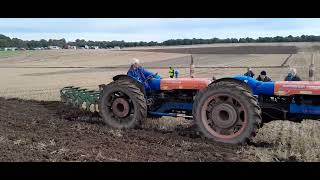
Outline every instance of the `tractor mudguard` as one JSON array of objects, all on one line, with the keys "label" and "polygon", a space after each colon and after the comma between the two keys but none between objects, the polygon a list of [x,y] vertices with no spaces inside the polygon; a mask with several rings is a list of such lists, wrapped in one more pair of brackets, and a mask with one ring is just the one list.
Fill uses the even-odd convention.
[{"label": "tractor mudguard", "polygon": [[247,90],[251,92],[252,93],[253,91],[251,87],[244,81],[238,79],[232,78],[223,78],[215,80],[213,82],[208,85],[210,86],[214,84],[222,82],[226,82],[226,83],[228,82],[241,85],[243,87]]},{"label": "tractor mudguard", "polygon": [[143,84],[135,79],[136,78],[123,74],[119,74],[121,75],[117,75],[113,77],[113,81],[122,80],[124,80],[132,83],[136,85],[141,91],[142,92],[145,94],[145,89]]},{"label": "tractor mudguard", "polygon": [[273,96],[274,94],[274,82],[265,82],[259,81],[254,78],[249,77],[247,76],[241,75],[239,76],[234,76],[233,79],[239,80],[243,82],[249,86],[251,88],[254,95],[264,95]]}]

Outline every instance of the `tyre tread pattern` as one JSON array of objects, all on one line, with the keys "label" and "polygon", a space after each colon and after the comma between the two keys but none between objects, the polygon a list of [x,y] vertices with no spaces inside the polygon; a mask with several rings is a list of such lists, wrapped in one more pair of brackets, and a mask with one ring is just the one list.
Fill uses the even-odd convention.
[{"label": "tyre tread pattern", "polygon": [[[243,145],[252,140],[253,137],[255,137],[257,130],[261,123],[262,122],[261,117],[261,110],[259,106],[258,105],[257,100],[251,93],[251,92],[238,84],[230,82],[225,82],[221,81],[221,82],[214,83],[209,86],[205,89],[199,91],[195,98],[195,101],[193,107],[193,115],[197,129],[202,135],[208,138],[222,142],[224,142],[215,138],[210,134],[207,131],[202,124],[202,122],[200,118],[201,116],[201,107],[199,107],[200,103],[201,102],[203,98],[208,92],[213,91],[220,89],[234,89],[234,93],[239,96],[245,96],[248,100],[246,104],[248,105],[248,109],[252,112],[250,116],[249,118],[248,116],[248,123],[247,130],[243,133],[237,137],[237,139],[229,142],[225,142],[223,143],[237,144],[241,144]],[[248,114],[250,114],[249,111]]]},{"label": "tyre tread pattern", "polygon": [[[138,112],[135,117],[134,122],[133,124],[128,127],[121,127],[124,128],[133,128],[140,125],[142,120],[146,119],[147,115],[147,106],[145,98],[139,87],[132,83],[124,80],[117,80],[110,83],[104,87],[101,97],[105,96],[105,94],[109,92],[110,89],[119,88],[128,90],[134,99],[132,100],[137,103],[135,103],[135,108]],[[100,97],[99,107],[99,111],[100,115],[108,125],[114,128],[117,128],[110,122],[111,120],[104,116],[102,112],[104,107],[103,101],[102,101]]]}]

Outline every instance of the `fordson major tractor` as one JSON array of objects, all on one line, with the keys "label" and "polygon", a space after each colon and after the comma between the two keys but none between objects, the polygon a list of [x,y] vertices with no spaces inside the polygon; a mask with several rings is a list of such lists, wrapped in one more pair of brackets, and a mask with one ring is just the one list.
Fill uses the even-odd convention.
[{"label": "fordson major tractor", "polygon": [[145,82],[138,81],[136,77],[125,75],[118,75],[114,77],[112,82],[106,85],[99,85],[99,91],[91,91],[77,87],[66,87],[61,90],[61,97],[62,101],[75,106],[84,108],[93,112],[98,112],[106,124],[114,128],[133,128],[138,125],[143,120],[149,118],[159,118],[163,116],[183,117],[194,121],[199,131],[204,136],[215,141],[232,144],[242,144],[248,142],[251,138],[255,136],[257,129],[265,122],[272,120],[288,120],[299,121],[303,119],[320,119],[320,82],[312,81],[296,81],[261,82],[246,76],[236,76],[214,80],[203,78],[163,78],[152,72],[144,69],[144,74],[146,78]]}]

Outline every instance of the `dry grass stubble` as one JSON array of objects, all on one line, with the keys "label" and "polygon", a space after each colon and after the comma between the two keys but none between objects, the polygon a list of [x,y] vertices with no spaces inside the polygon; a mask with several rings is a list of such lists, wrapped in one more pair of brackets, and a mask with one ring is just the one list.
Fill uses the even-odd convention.
[{"label": "dry grass stubble", "polygon": [[248,147],[248,153],[252,153],[256,156],[262,161],[266,162],[273,161],[304,161],[311,162],[320,161],[320,140],[319,133],[320,122],[313,120],[305,120],[300,123],[296,123],[288,121],[275,121],[268,123],[261,129],[260,129],[254,141],[257,147]]}]

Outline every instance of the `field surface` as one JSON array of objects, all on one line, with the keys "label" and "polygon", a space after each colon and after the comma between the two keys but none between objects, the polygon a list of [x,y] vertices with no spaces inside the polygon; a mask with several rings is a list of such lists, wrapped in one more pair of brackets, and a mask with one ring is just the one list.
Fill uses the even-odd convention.
[{"label": "field surface", "polygon": [[124,131],[109,129],[99,121],[90,123],[76,119],[81,116],[81,112],[77,111],[70,113],[71,109],[67,108],[59,102],[43,102],[12,100],[5,100],[0,98],[0,110],[1,114],[0,119],[0,150],[1,152],[0,161],[106,161],[254,161],[249,156],[241,152],[241,148],[233,146],[219,144],[197,137],[189,137],[187,130],[167,131],[155,131],[151,129],[140,129]]},{"label": "field surface", "polygon": [[[197,77],[218,78],[246,73],[246,67],[253,67],[254,72],[258,75],[261,70],[266,70],[269,76],[274,80],[283,80],[288,70],[288,66],[297,68],[300,77],[307,80],[309,67],[312,53],[314,54],[316,69],[320,69],[319,43],[264,43],[262,44],[224,44],[170,47],[129,48],[118,51],[112,50],[59,50],[11,52],[0,52],[0,120],[0,146],[2,150],[0,161],[241,161],[319,161],[320,147],[319,131],[320,125],[318,121],[306,120],[301,123],[295,123],[281,120],[268,123],[260,129],[257,136],[252,144],[241,148],[214,143],[194,135],[189,135],[194,131],[184,127],[184,121],[180,119],[163,119],[146,122],[145,128],[125,131],[120,131],[109,129],[99,121],[92,123],[82,120],[87,116],[75,110],[70,110],[59,102],[59,91],[62,87],[71,85],[85,87],[91,89],[97,89],[99,84],[109,83],[114,75],[126,73],[130,62],[131,58],[139,58],[144,66],[164,77],[168,77],[168,66],[179,67],[181,77],[188,77],[189,73],[190,55],[188,51],[192,51],[196,67],[195,73]],[[318,72],[315,79],[320,81],[320,76]],[[140,156],[140,152],[145,152],[144,157]]]}]

